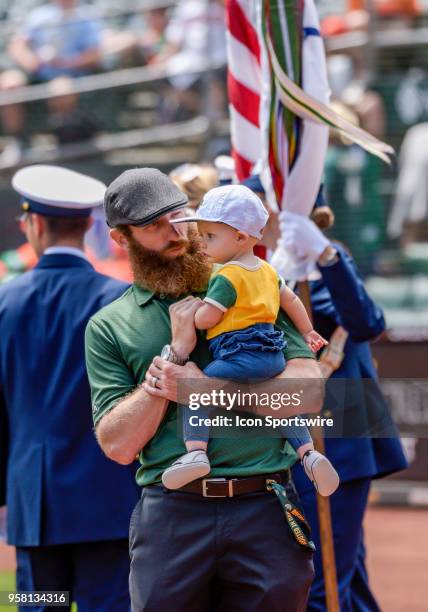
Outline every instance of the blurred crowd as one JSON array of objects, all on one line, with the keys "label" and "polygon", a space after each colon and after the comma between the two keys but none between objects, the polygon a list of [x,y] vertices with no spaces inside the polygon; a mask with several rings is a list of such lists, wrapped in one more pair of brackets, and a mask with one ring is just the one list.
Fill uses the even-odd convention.
[{"label": "blurred crowd", "polygon": [[[170,76],[162,87],[161,103],[158,112],[160,121],[174,121],[186,119],[199,111],[205,98],[210,100],[209,108],[213,117],[224,114],[226,103],[225,89],[221,69],[226,62],[224,8],[222,0],[207,2],[191,1],[144,10],[144,4],[137,10],[122,13],[111,5],[109,12],[77,0],[51,0],[33,6],[8,38],[2,61],[3,69],[0,75],[0,92],[17,90],[28,85],[45,84],[49,87],[46,106],[50,131],[62,143],[86,140],[97,131],[96,121],[90,119],[79,107],[79,97],[73,90],[72,79],[79,77],[125,67],[140,66],[157,66]],[[32,119],[27,116],[25,104],[16,103],[0,106],[1,131],[7,138],[0,162],[7,165],[19,161],[21,151],[27,145],[25,125]],[[208,85],[210,91],[201,97],[201,73],[206,70],[207,62],[219,68],[221,72],[215,72]]]},{"label": "blurred crowd", "polygon": [[[390,143],[396,148],[397,158],[390,169],[357,146],[353,146],[332,133],[325,168],[325,184],[327,195],[336,216],[336,236],[349,246],[365,275],[375,274],[384,275],[428,272],[428,200],[426,186],[428,119],[427,39],[419,39],[417,33],[426,31],[427,7],[423,0],[374,0],[368,3],[363,0],[347,0],[343,3],[327,0],[320,0],[321,30],[328,52],[328,71],[333,104],[338,112],[377,137]],[[409,245],[417,243],[424,249],[425,257],[409,258]]]},{"label": "blurred crowd", "polygon": [[[366,0],[346,0],[346,10],[338,14],[333,11],[321,21],[322,34],[324,38],[357,31],[365,31],[369,29],[372,16],[368,8],[372,7],[376,18],[382,21],[382,26],[394,25],[397,21],[403,25],[407,25],[411,26],[415,18],[422,14],[422,7],[419,0],[375,0],[371,3],[367,3]],[[320,5],[326,4],[330,7],[336,3],[332,2],[324,2],[321,0]]]}]

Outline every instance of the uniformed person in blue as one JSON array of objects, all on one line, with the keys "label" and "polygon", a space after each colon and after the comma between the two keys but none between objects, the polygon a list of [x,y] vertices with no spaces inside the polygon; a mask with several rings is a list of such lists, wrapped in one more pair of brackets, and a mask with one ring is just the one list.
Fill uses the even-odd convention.
[{"label": "uniformed person in blue", "polygon": [[[123,293],[127,285],[96,272],[83,253],[84,234],[90,225],[91,209],[103,201],[105,185],[97,180],[65,168],[37,165],[19,170],[12,179],[13,188],[21,195],[22,228],[40,259],[34,269],[0,287],[0,422],[1,428],[0,477],[0,505],[6,502],[8,509],[8,542],[17,549],[17,591],[70,591],[70,601],[76,601],[80,612],[129,611],[128,575],[129,571],[128,539],[129,517],[138,497],[133,467],[123,467],[107,459],[102,453],[93,433],[90,394],[84,359],[84,331],[90,316]],[[37,610],[51,609],[41,605]]]},{"label": "uniformed person in blue", "polygon": [[[312,214],[313,220],[288,212],[280,213],[281,237],[278,248],[271,261],[286,278],[293,274],[294,278],[305,277],[312,270],[312,277],[318,277],[309,283],[314,327],[330,342],[324,365],[324,376],[352,381],[366,379],[364,385],[371,385],[371,393],[361,396],[361,403],[355,406],[357,414],[356,424],[370,422],[370,414],[381,413],[390,422],[389,414],[376,381],[377,376],[369,343],[385,330],[385,322],[382,310],[368,295],[351,256],[343,246],[330,241],[316,225],[326,228],[333,223],[334,217],[330,208],[326,205],[320,192],[317,204]],[[371,481],[403,469],[408,466],[399,437],[370,437],[363,430],[354,432],[359,437],[325,438],[326,453],[339,473],[341,486],[330,498],[340,606],[341,612],[376,612],[380,609],[370,588],[365,563],[365,549],[363,523]],[[325,611],[326,605],[315,491],[307,483],[300,465],[296,464],[293,470],[293,476],[307,516],[312,528],[313,539],[317,548],[314,559],[316,573],[309,600],[308,611]],[[286,246],[291,257],[285,262],[281,246]]]}]

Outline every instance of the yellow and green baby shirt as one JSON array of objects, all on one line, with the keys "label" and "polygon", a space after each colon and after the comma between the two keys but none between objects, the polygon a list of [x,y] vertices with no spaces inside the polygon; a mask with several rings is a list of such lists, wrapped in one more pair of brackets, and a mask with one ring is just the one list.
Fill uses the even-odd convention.
[{"label": "yellow and green baby shirt", "polygon": [[258,323],[275,323],[280,305],[280,290],[284,282],[272,266],[260,258],[255,266],[249,266],[237,261],[230,261],[218,268],[211,278],[204,301],[215,306],[224,312],[224,316],[219,323],[207,331],[207,339],[211,339],[221,334],[242,329]]}]

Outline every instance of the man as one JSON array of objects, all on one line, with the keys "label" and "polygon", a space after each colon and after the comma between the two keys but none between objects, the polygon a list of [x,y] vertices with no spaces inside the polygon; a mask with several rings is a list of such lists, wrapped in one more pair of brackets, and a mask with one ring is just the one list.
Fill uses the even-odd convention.
[{"label": "man", "polygon": [[[17,590],[69,590],[70,602],[75,599],[81,612],[129,610],[127,541],[129,517],[138,496],[131,469],[121,468],[103,457],[93,435],[90,406],[90,393],[84,363],[84,330],[88,320],[96,311],[116,298],[124,291],[126,285],[96,272],[83,254],[84,235],[89,226],[92,207],[101,204],[105,189],[103,183],[73,171],[52,166],[32,166],[20,170],[13,178],[13,187],[22,197],[22,226],[28,240],[40,258],[36,268],[0,287],[0,390],[1,458],[7,459],[6,491],[0,491],[0,504],[6,502],[8,509],[8,541],[17,548]],[[5,476],[0,465],[0,485]],[[8,447],[7,457],[3,457],[3,449]],[[38,610],[49,609],[41,605]]]},{"label": "man", "polygon": [[[274,478],[285,487],[288,497],[299,504],[287,470],[295,461],[295,455],[283,440],[271,438],[212,438],[210,442],[211,478],[197,481],[177,491],[168,491],[159,485],[162,472],[185,451],[182,437],[178,431],[174,384],[177,377],[199,378],[204,376],[200,369],[211,360],[203,336],[196,337],[193,318],[212,270],[203,254],[196,231],[191,224],[173,225],[171,221],[182,215],[187,199],[167,176],[154,169],[144,168],[125,172],[109,186],[105,198],[105,210],[112,237],[128,251],[134,276],[134,284],[121,298],[92,317],[86,330],[86,358],[92,393],[94,420],[99,443],[107,455],[120,463],[129,464],[138,452],[141,465],[136,480],[143,487],[142,497],[131,516],[130,537],[131,570],[130,577],[132,610],[206,611],[216,605],[225,610],[240,609],[252,611],[304,611],[312,578],[312,552],[306,547],[297,543],[287,525],[284,512],[273,493],[267,491],[266,479]],[[291,323],[281,314],[276,325],[285,331],[288,342],[286,376],[299,379],[320,376],[316,362]],[[322,393],[317,396],[307,411],[318,411],[322,401]],[[190,355],[193,362],[185,363]]]},{"label": "man", "polygon": [[[293,268],[304,276],[312,269],[310,291],[314,324],[317,330],[330,340],[330,363],[334,363],[331,379],[344,379],[339,396],[346,387],[346,405],[327,403],[326,412],[344,425],[343,437],[325,438],[326,452],[340,475],[341,487],[330,497],[340,610],[344,612],[377,612],[379,608],[370,587],[365,562],[366,554],[363,524],[372,479],[377,479],[406,468],[407,463],[400,440],[396,437],[387,406],[376,381],[377,377],[369,342],[379,336],[386,327],[382,309],[368,296],[351,255],[339,244],[329,242],[315,223],[331,228],[335,216],[327,206],[321,192],[311,216],[316,221],[288,212],[280,212],[281,236],[279,247],[271,261],[284,276]],[[317,548],[314,559],[316,573],[308,604],[308,612],[321,612],[325,610],[325,582],[323,576],[316,496],[307,484],[300,466],[296,465],[292,472],[307,516],[313,529],[313,535]],[[286,246],[290,254],[286,260],[281,246]],[[379,427],[385,430],[376,437]],[[337,359],[337,353],[342,354],[342,361]],[[339,389],[333,382],[331,389]]]}]

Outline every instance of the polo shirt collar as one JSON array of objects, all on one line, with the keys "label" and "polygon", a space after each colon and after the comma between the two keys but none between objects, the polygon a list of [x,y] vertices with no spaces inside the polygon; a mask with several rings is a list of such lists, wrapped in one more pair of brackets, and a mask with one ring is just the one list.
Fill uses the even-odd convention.
[{"label": "polo shirt collar", "polygon": [[[133,283],[132,287],[136,301],[139,306],[143,306],[151,300],[155,294],[154,292],[146,288],[143,288]],[[206,290],[201,291],[196,291],[191,294],[197,296],[205,296]],[[166,297],[162,293],[159,297],[162,299]]]},{"label": "polo shirt collar", "polygon": [[140,307],[144,305],[151,300],[154,295],[154,292],[149,290],[150,289],[143,288],[135,284],[132,286],[134,294],[137,303]]}]

